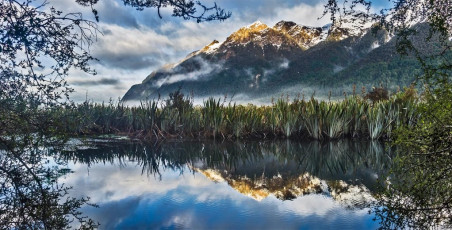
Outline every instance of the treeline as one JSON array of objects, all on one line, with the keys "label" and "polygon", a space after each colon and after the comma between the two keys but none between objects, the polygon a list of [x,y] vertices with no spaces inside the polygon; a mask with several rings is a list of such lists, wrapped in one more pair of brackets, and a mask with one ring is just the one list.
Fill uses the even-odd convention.
[{"label": "treeline", "polygon": [[130,107],[120,103],[99,104],[87,102],[71,107],[62,108],[58,107],[46,110],[47,116],[58,122],[55,128],[60,133],[76,135],[91,135],[112,134],[127,135],[142,139],[163,139],[174,138],[197,139],[209,138],[224,139],[267,139],[278,138],[311,139],[323,140],[328,139],[351,138],[386,139],[391,138],[394,129],[402,125],[410,125],[417,119],[416,108],[419,100],[413,87],[388,97],[376,89],[365,97],[357,95],[346,96],[343,101],[320,101],[313,98],[307,100],[298,98],[291,100],[287,98],[280,98],[268,106],[240,105],[229,103],[222,99],[209,98],[200,106],[193,106],[193,98],[186,97],[179,91],[170,94],[168,99],[164,100],[159,99],[142,102],[140,106]]}]

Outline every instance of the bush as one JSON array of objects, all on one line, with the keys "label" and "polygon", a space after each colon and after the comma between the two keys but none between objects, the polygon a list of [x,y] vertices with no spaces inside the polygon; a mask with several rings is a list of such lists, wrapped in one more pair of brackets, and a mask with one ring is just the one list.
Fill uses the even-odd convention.
[{"label": "bush", "polygon": [[169,94],[169,98],[165,101],[165,107],[169,109],[177,109],[179,113],[179,114],[183,114],[185,112],[189,111],[193,108],[193,104],[191,99],[188,97],[184,97],[184,95],[181,91],[181,87],[177,90]]},{"label": "bush", "polygon": [[389,95],[388,90],[382,87],[376,87],[378,88],[373,87],[372,91],[366,94],[366,96],[364,97],[366,100],[370,100],[374,103],[385,100],[387,100],[389,99]]}]

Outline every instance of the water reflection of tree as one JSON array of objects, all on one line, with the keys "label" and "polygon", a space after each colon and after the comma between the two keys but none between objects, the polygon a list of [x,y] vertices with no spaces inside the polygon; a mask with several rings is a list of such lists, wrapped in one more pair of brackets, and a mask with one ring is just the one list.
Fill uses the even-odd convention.
[{"label": "water reflection of tree", "polygon": [[1,142],[0,147],[0,229],[66,229],[71,226],[83,229],[91,229],[97,225],[90,219],[82,215],[78,210],[83,205],[88,201],[85,197],[79,199],[67,196],[69,188],[63,185],[58,183],[58,178],[66,172],[60,168],[61,162],[52,162],[47,156],[42,148],[39,148],[23,138],[31,138],[23,135],[20,140],[8,140],[4,138],[0,138]]},{"label": "water reflection of tree", "polygon": [[[420,229],[439,228],[437,227],[452,228],[452,209],[451,205],[452,201],[452,159],[450,153],[452,142],[449,141],[447,148],[443,145],[437,150],[444,149],[448,149],[445,151],[433,151],[429,154],[405,154],[397,158],[393,165],[390,178],[386,186],[380,194],[378,206],[374,210],[380,223],[382,228],[387,229],[402,228],[406,227]],[[429,152],[426,148],[423,152]]]},{"label": "water reflection of tree", "polygon": [[452,118],[452,89],[450,84],[443,84],[432,94],[427,92],[424,96],[426,103],[421,104],[418,109],[420,116],[413,121],[413,125],[408,127],[400,127],[396,132],[395,144],[397,144],[399,154],[394,162],[389,179],[380,196],[380,206],[385,208],[379,208],[375,210],[383,228],[452,228]]}]

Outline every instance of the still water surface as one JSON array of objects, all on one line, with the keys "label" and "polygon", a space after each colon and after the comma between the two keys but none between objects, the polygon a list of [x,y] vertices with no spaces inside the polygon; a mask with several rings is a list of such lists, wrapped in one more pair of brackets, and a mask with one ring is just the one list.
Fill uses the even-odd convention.
[{"label": "still water surface", "polygon": [[374,229],[378,227],[367,207],[373,200],[372,195],[376,188],[379,175],[383,175],[389,166],[390,155],[382,143],[361,141],[315,142],[292,142],[288,141],[256,142],[209,142],[167,142],[154,145],[147,145],[127,143],[97,143],[89,147],[63,153],[62,157],[70,162],[68,167],[74,172],[65,176],[64,181],[66,185],[73,186],[72,195],[91,197],[91,202],[97,204],[100,208],[88,207],[81,209],[85,214],[101,224],[100,229]]}]

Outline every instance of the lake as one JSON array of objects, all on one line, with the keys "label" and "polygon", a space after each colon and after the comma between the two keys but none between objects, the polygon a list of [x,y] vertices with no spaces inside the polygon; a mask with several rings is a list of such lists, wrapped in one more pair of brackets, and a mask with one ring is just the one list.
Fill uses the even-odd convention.
[{"label": "lake", "polygon": [[74,151],[67,151],[60,155],[62,159],[69,162],[68,166],[73,172],[64,176],[62,182],[73,187],[70,195],[77,197],[87,196],[100,207],[84,207],[81,212],[100,223],[100,229],[373,229],[378,228],[378,223],[374,221],[368,207],[374,200],[373,195],[378,185],[378,178],[386,173],[389,167],[391,154],[389,148],[380,142],[349,140],[331,142],[259,141],[237,141],[233,142],[205,141],[175,141],[152,144],[104,142],[93,142]]}]

